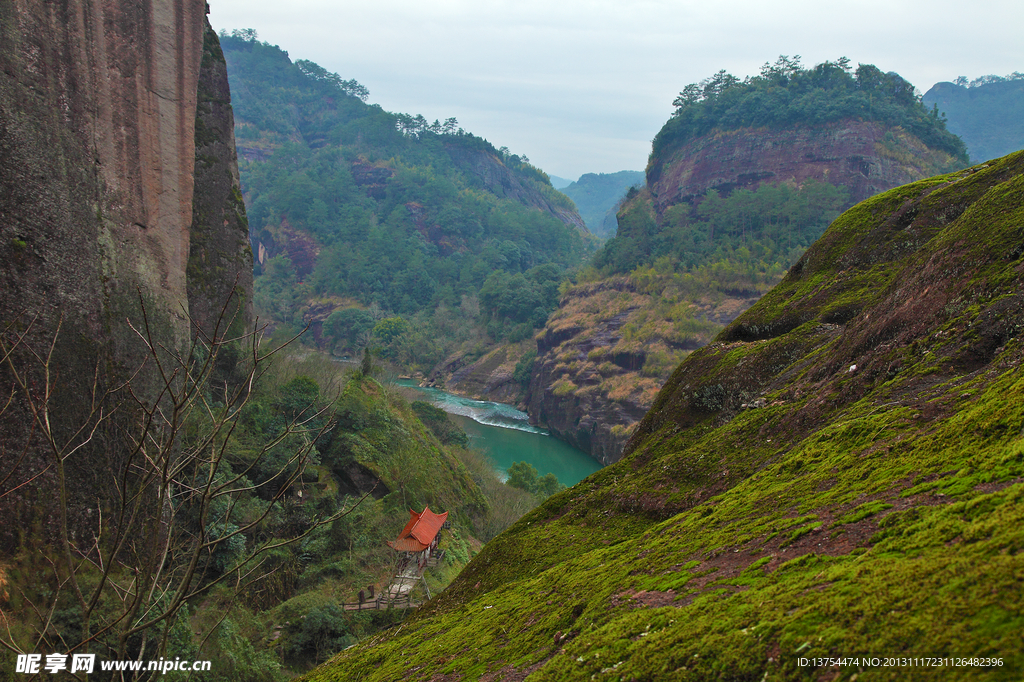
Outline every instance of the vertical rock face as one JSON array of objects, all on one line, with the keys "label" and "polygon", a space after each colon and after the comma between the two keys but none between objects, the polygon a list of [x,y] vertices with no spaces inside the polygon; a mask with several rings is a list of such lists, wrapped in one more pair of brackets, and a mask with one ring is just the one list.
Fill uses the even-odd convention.
[{"label": "vertical rock face", "polygon": [[223,310],[226,322],[233,320],[239,328],[252,318],[253,259],[248,236],[248,225],[240,188],[234,133],[234,118],[231,104],[226,65],[216,32],[206,23],[199,80],[195,128],[195,184],[187,277],[188,303],[193,322],[209,336],[213,334]]},{"label": "vertical rock face", "polygon": [[66,316],[98,333],[106,317],[142,288],[182,340],[187,330],[183,310],[187,309],[185,276],[192,208],[196,96],[205,14],[204,0],[122,0],[102,3],[85,0],[0,0],[0,79],[0,227],[5,258],[2,314],[6,319],[19,312],[63,307]]},{"label": "vertical rock face", "polygon": [[[238,196],[226,79],[217,71],[215,35],[203,79],[203,107],[196,111],[203,54],[206,2],[193,0],[0,0],[0,335],[3,341],[0,393],[14,397],[0,413],[0,517],[27,523],[47,513],[54,500],[53,448],[47,449],[33,423],[32,408],[45,404],[59,444],[87,442],[66,463],[69,495],[70,525],[85,527],[102,491],[110,489],[110,470],[129,446],[123,428],[134,416],[123,407],[92,430],[78,431],[84,424],[97,424],[90,397],[115,389],[131,376],[133,394],[150,401],[162,385],[151,365],[140,371],[146,348],[129,323],[142,330],[144,316],[154,343],[172,353],[189,339],[189,308],[195,307],[201,324],[218,305],[209,301],[238,286],[245,302],[251,298],[251,259],[244,236],[245,220]],[[200,203],[193,209],[193,174],[197,156],[202,159]],[[0,527],[0,546],[15,547],[17,523]],[[16,388],[17,374],[28,379],[30,393]],[[199,236],[190,255],[190,230]]]}]

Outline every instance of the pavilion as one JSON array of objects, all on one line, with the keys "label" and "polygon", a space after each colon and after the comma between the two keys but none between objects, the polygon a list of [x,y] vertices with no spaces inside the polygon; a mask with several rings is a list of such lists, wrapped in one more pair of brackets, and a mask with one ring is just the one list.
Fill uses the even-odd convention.
[{"label": "pavilion", "polygon": [[434,514],[427,505],[421,514],[410,509],[410,519],[394,541],[387,541],[388,545],[397,551],[413,554],[419,554],[419,562],[423,563],[430,558],[431,553],[438,545],[440,531],[448,516],[448,511],[441,514]]}]

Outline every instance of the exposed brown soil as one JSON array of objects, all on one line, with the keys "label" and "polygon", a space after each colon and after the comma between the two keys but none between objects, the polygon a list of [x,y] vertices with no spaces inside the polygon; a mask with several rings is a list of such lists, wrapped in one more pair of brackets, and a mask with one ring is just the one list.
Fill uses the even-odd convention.
[{"label": "exposed brown soil", "polygon": [[[930,493],[901,497],[899,492],[917,484],[938,479],[954,472],[923,477],[909,477],[902,489],[885,494],[866,496],[834,510],[820,509],[813,512],[821,526],[788,543],[788,533],[782,532],[754,539],[741,545],[719,548],[706,554],[687,557],[676,566],[680,567],[695,559],[701,563],[690,570],[696,576],[685,585],[686,594],[681,596],[674,590],[663,591],[627,590],[612,596],[611,606],[631,605],[635,608],[682,607],[689,605],[695,598],[712,590],[725,590],[731,593],[743,591],[747,587],[724,584],[740,575],[752,563],[767,556],[772,559],[762,567],[765,573],[771,573],[784,563],[808,554],[831,556],[848,555],[857,549],[871,547],[871,539],[878,532],[880,522],[891,513],[905,511],[914,507],[942,505],[955,500],[940,493]],[[837,520],[858,506],[877,500],[893,506],[854,523],[836,524]],[[984,493],[992,493],[1020,482],[1024,479],[1018,478],[1012,480],[978,485],[975,489]],[[826,582],[811,589],[822,590],[829,586]]]}]

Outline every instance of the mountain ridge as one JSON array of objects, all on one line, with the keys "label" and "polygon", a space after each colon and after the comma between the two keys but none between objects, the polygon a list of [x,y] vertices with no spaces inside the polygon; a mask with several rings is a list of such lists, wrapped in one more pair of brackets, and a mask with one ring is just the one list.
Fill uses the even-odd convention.
[{"label": "mountain ridge", "polygon": [[923,104],[935,107],[946,119],[949,130],[962,137],[966,143],[972,159],[994,158],[1024,148],[1024,126],[1021,122],[1024,117],[1024,79],[1017,77],[1002,78],[990,76],[980,78],[968,85],[965,79],[958,79],[957,83],[943,82],[933,85],[922,97]]}]

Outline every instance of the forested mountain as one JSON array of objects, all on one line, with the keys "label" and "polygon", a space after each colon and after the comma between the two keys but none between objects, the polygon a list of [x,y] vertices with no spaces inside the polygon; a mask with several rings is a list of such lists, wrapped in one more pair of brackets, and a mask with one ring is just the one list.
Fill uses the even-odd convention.
[{"label": "forested mountain", "polygon": [[935,84],[923,97],[924,104],[935,109],[946,118],[949,130],[962,138],[966,144],[972,160],[977,161],[998,157],[1017,150],[1024,149],[1024,74],[1015,72],[1006,77],[985,76],[969,81],[965,76],[952,81]]},{"label": "forested mountain", "polygon": [[841,215],[768,295],[680,365],[629,442],[625,457],[539,507],[485,547],[445,592],[400,629],[348,650],[306,678],[312,682],[342,680],[528,679],[541,681],[609,680],[1010,679],[1024,666],[1021,573],[1024,562],[1024,368],[1021,224],[1024,220],[1024,151],[979,166],[906,185],[862,202]]},{"label": "forested mountain", "polygon": [[928,175],[963,167],[968,162],[962,141],[947,131],[939,114],[923,106],[908,81],[864,63],[854,69],[845,58],[807,68],[785,56],[743,80],[722,71],[683,90],[675,101],[676,111],[654,139],[644,187],[631,189],[617,215],[617,234],[605,243],[551,316],[538,342],[540,348],[527,398],[532,416],[604,462],[616,461],[631,429],[649,409],[658,390],[676,365],[775,285],[842,210],[875,193]]},{"label": "forested mountain", "polygon": [[630,187],[644,184],[644,174],[639,171],[620,171],[616,173],[600,174],[589,173],[582,175],[578,180],[559,189],[572,199],[591,232],[600,237],[608,237],[615,234],[615,215],[618,205]]},{"label": "forested mountain", "polygon": [[354,80],[345,80],[306,60],[291,61],[285,51],[257,40],[253,31],[239,31],[221,36],[234,95],[241,176],[257,258],[255,289],[256,308],[280,324],[298,328],[312,324],[315,341],[334,351],[358,350],[370,337],[388,358],[425,371],[459,347],[485,349],[499,341],[520,341],[532,335],[556,305],[559,281],[587,254],[590,237],[572,202],[552,187],[546,175],[525,159],[460,129],[454,118],[430,123],[421,116],[390,113],[366,102],[370,94]]}]

